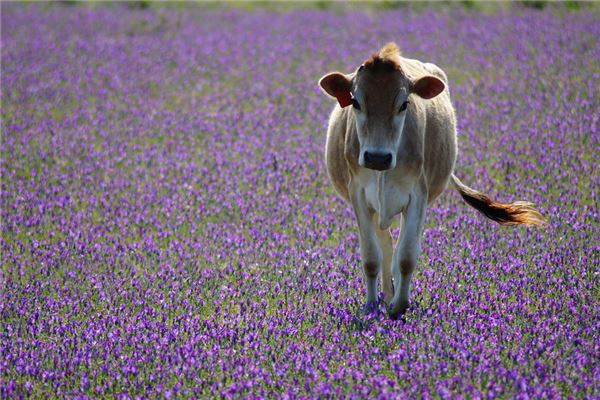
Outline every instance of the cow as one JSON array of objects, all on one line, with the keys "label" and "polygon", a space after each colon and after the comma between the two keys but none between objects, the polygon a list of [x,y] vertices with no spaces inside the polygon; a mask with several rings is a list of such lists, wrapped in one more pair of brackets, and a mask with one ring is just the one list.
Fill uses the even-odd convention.
[{"label": "cow", "polygon": [[[329,177],[336,190],[353,208],[358,226],[361,258],[366,286],[366,311],[378,309],[378,276],[381,282],[390,318],[395,319],[404,315],[409,305],[412,276],[420,254],[420,243],[427,206],[442,193],[449,184],[460,193],[465,202],[501,225],[541,225],[545,223],[544,217],[528,202],[500,203],[464,184],[453,174],[457,152],[457,134],[455,113],[451,102],[447,75],[436,65],[402,57],[396,43],[388,43],[350,74],[331,72],[319,79],[319,86],[328,95],[338,101],[330,116],[327,133],[325,156]],[[393,219],[399,215],[401,232],[395,249],[390,230]]]}]

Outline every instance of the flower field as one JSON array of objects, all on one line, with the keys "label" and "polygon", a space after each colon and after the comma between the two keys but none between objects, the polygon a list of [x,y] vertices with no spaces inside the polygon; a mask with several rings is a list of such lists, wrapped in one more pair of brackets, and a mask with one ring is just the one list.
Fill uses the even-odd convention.
[{"label": "flower field", "polygon": [[[134,397],[237,398],[599,398],[600,392],[600,254],[599,206],[600,15],[595,7],[577,11],[517,8],[490,13],[464,9],[322,10],[307,8],[282,12],[261,8],[251,11],[207,7],[131,9],[122,5],[74,6],[3,3],[2,7],[1,142],[0,398]],[[485,219],[449,189],[428,209],[421,256],[415,274],[411,306],[404,321],[390,321],[385,312],[362,315],[365,296],[354,213],[334,192],[324,166],[325,129],[334,102],[319,91],[317,80],[331,70],[350,72],[384,43],[396,40],[405,56],[433,62],[446,71],[458,120],[459,150],[456,172],[463,182],[502,201],[534,201],[549,222],[544,228],[506,228]]]}]

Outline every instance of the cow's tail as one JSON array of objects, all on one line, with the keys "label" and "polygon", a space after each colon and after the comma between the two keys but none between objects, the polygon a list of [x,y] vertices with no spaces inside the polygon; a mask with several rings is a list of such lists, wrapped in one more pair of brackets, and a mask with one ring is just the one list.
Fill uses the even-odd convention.
[{"label": "cow's tail", "polygon": [[468,204],[482,213],[488,218],[497,222],[502,225],[517,225],[521,224],[530,225],[545,225],[545,220],[541,213],[534,208],[532,203],[521,201],[510,203],[502,203],[495,201],[483,193],[477,191],[465,185],[452,173],[451,180],[454,187]]}]

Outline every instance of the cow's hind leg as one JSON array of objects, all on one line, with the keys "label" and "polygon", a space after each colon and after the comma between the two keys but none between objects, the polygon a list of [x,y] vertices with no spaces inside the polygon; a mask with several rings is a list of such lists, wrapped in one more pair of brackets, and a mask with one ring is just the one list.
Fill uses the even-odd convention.
[{"label": "cow's hind leg", "polygon": [[403,223],[400,240],[394,252],[392,263],[392,271],[394,279],[394,296],[389,309],[390,318],[395,319],[404,314],[409,305],[409,301],[412,276],[415,267],[420,254],[420,241],[424,220],[427,197],[426,190],[419,190],[415,189],[411,196],[408,208],[403,214]]},{"label": "cow's hind leg", "polygon": [[367,300],[366,309],[371,310],[376,308],[378,295],[378,276],[381,268],[382,256],[382,251],[376,231],[376,227],[373,219],[374,213],[370,211],[367,205],[363,190],[354,190],[351,187],[351,198],[357,221],[359,230],[359,235],[361,256],[367,292]]}]

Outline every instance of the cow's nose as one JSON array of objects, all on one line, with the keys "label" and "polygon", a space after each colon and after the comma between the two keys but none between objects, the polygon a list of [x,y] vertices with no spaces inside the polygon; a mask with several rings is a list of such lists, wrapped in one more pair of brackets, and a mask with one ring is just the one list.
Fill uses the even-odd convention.
[{"label": "cow's nose", "polygon": [[370,169],[379,170],[386,170],[390,168],[391,164],[393,158],[391,153],[387,153],[373,152],[365,151],[364,155],[364,159],[365,167]]}]

